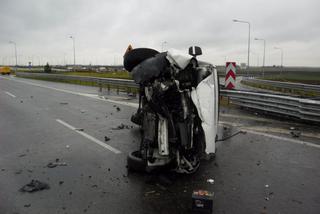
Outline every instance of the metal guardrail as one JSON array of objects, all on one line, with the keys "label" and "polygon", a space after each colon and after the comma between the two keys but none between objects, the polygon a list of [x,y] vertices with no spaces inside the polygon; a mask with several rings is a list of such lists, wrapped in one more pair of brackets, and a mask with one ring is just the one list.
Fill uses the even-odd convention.
[{"label": "metal guardrail", "polygon": [[297,118],[308,121],[320,122],[320,100],[316,100],[301,98],[272,94],[261,93],[245,91],[224,90],[220,90],[220,95],[225,96],[230,98],[232,103],[241,106],[259,110],[281,114]]},{"label": "metal guardrail", "polygon": [[[320,100],[316,100],[280,95],[264,93],[244,91],[231,90],[221,89],[219,94],[222,96],[229,97],[232,103],[241,106],[264,111],[276,113],[297,118],[308,121],[320,122]],[[100,92],[102,87],[112,85],[125,87],[130,88],[138,89],[139,86],[131,80],[92,77],[64,75],[58,74],[30,73],[18,72],[15,74],[19,77],[38,78],[42,78],[48,80],[62,81],[66,80],[70,80],[88,82],[100,87]]]},{"label": "metal guardrail", "polygon": [[240,82],[245,83],[247,83],[245,82],[252,83],[261,84],[271,86],[276,88],[289,90],[289,91],[293,92],[299,90],[304,92],[308,92],[320,94],[320,85],[315,85],[298,83],[284,82],[267,80],[257,79],[245,79]]}]

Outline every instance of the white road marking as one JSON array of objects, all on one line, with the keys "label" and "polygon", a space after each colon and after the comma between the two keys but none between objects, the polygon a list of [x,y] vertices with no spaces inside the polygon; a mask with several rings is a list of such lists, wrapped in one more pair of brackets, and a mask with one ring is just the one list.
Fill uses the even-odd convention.
[{"label": "white road marking", "polygon": [[106,99],[96,94],[81,93],[67,90],[65,89],[61,89],[53,87],[47,86],[41,84],[29,82],[21,80],[17,80],[16,78],[11,79],[11,78],[4,77],[0,77],[1,78],[18,82],[22,83],[39,87],[53,90],[66,93],[71,94],[82,96],[89,98],[90,98],[103,101],[127,106],[131,107],[138,108],[138,104],[137,103],[133,103],[122,101],[112,100],[110,99]]},{"label": "white road marking", "polygon": [[109,145],[104,143],[101,141],[95,138],[84,132],[79,130],[71,125],[62,120],[58,119],[56,119],[57,122],[74,131],[88,139],[97,144],[115,153],[116,154],[120,154],[121,152],[120,150],[116,149]]},{"label": "white road marking", "polygon": [[14,98],[16,97],[16,96],[9,92],[5,91],[6,94]]},{"label": "white road marking", "polygon": [[319,148],[320,150],[320,145],[310,142],[299,140],[297,140],[289,138],[279,136],[271,134],[267,134],[267,133],[250,130],[251,129],[241,127],[241,124],[229,122],[222,122],[221,120],[220,124],[224,124],[236,127],[238,127],[240,130],[245,131],[248,133],[254,134],[257,135],[271,138],[285,141],[302,145],[311,146],[309,147]]}]

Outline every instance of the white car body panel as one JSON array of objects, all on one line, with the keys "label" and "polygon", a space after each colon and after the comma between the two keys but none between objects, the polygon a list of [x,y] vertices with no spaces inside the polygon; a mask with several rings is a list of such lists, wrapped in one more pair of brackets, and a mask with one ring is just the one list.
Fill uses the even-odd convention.
[{"label": "white car body panel", "polygon": [[192,100],[196,107],[198,111],[199,116],[202,121],[202,127],[204,131],[205,138],[206,144],[206,148],[205,152],[208,154],[215,153],[215,144],[217,132],[218,124],[218,86],[216,69],[213,73],[199,83],[197,87],[191,92],[191,96]]}]

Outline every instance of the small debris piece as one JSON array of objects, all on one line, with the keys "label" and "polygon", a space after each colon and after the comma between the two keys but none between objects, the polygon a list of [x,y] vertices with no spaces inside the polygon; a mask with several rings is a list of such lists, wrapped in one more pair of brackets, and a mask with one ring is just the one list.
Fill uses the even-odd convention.
[{"label": "small debris piece", "polygon": [[300,131],[294,130],[295,131],[291,131],[290,134],[293,135],[291,136],[296,138],[300,137],[301,133]]},{"label": "small debris piece", "polygon": [[28,207],[27,208],[32,206],[30,205],[32,204],[25,204],[24,207]]},{"label": "small debris piece", "polygon": [[66,166],[68,165],[64,162],[51,162],[47,164],[47,167],[50,168],[54,168],[58,166]]},{"label": "small debris piece", "polygon": [[99,186],[95,184],[90,187],[94,188],[97,188]]},{"label": "small debris piece", "polygon": [[108,168],[108,171],[110,171],[110,168]]},{"label": "small debris piece", "polygon": [[270,186],[267,184],[264,186],[267,188]]},{"label": "small debris piece", "polygon": [[49,185],[46,183],[36,180],[31,180],[31,182],[25,185],[21,188],[20,189],[21,192],[30,192],[28,193],[39,191],[46,189],[50,189]]},{"label": "small debris piece", "polygon": [[56,158],[55,162],[59,162],[60,159],[58,158]]},{"label": "small debris piece", "polygon": [[30,174],[31,173],[34,171],[29,169],[27,170]]},{"label": "small debris piece", "polygon": [[295,127],[290,127],[290,130],[295,130]]},{"label": "small debris piece", "polygon": [[211,184],[214,184],[214,179],[207,179],[207,182]]},{"label": "small debris piece", "polygon": [[148,195],[156,193],[156,191],[154,190],[150,191],[149,191],[145,193],[145,196],[149,196]]},{"label": "small debris piece", "polygon": [[64,182],[65,181],[59,181],[59,185],[62,185]]},{"label": "small debris piece", "polygon": [[81,110],[81,113],[85,113],[86,111],[85,110]]},{"label": "small debris piece", "polygon": [[21,154],[17,157],[22,157],[26,156],[26,154]]},{"label": "small debris piece", "polygon": [[70,190],[69,195],[72,195],[72,191],[71,192]]},{"label": "small debris piece", "polygon": [[105,140],[106,142],[110,140],[110,138],[106,136],[105,135]]},{"label": "small debris piece", "polygon": [[93,177],[91,175],[87,177],[90,179]]},{"label": "small debris piece", "polygon": [[23,103],[23,100],[20,100],[20,103]]},{"label": "small debris piece", "polygon": [[20,170],[15,171],[15,174],[21,174],[23,170],[20,169]]},{"label": "small debris piece", "polygon": [[304,202],[294,199],[290,200],[295,203],[302,204]]},{"label": "small debris piece", "polygon": [[267,201],[269,201],[271,199],[268,197],[263,198]]},{"label": "small debris piece", "polygon": [[261,160],[257,161],[256,165],[259,166],[261,165],[261,161],[259,161]]},{"label": "small debris piece", "polygon": [[61,105],[67,105],[69,103],[67,102],[60,102]]},{"label": "small debris piece", "polygon": [[75,128],[75,131],[84,131],[84,129],[82,128]]},{"label": "small debris piece", "polygon": [[121,110],[118,106],[116,109],[118,112],[121,111]]},{"label": "small debris piece", "polygon": [[70,148],[70,146],[68,145],[66,145],[66,148]]}]

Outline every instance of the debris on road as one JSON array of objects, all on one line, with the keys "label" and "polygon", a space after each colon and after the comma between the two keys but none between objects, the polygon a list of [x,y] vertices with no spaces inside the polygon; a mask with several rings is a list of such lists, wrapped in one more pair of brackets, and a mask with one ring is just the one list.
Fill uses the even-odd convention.
[{"label": "debris on road", "polygon": [[292,136],[293,137],[297,138],[300,137],[301,133],[300,131],[296,130],[292,131],[290,133]]},{"label": "debris on road", "polygon": [[210,179],[212,178],[208,179],[207,178],[207,182],[211,184],[214,184],[214,179]]},{"label": "debris on road", "polygon": [[267,184],[264,186],[267,188],[270,186]]},{"label": "debris on road", "polygon": [[116,107],[116,109],[118,112],[122,110],[118,107]]},{"label": "debris on road", "polygon": [[122,123],[120,125],[115,128],[112,128],[112,130],[117,130],[126,129],[130,129],[134,127],[132,126],[126,125]]},{"label": "debris on road", "polygon": [[22,157],[26,156],[26,154],[21,154],[17,157]]},{"label": "debris on road", "polygon": [[109,137],[105,136],[104,139],[105,137],[105,141],[109,141],[111,139]]},{"label": "debris on road", "polygon": [[75,128],[75,131],[84,131],[84,129],[82,128]]},{"label": "debris on road", "polygon": [[256,165],[259,166],[261,165],[261,161],[259,161],[261,160],[257,161]]},{"label": "debris on road", "polygon": [[23,103],[23,100],[20,100],[20,103]]},{"label": "debris on road", "polygon": [[66,148],[70,148],[70,145],[66,145]]},{"label": "debris on road", "polygon": [[197,190],[192,192],[192,210],[195,211],[212,213],[213,205],[213,192],[210,192],[206,190]]},{"label": "debris on road", "polygon": [[81,111],[80,109],[81,113],[85,113],[86,111],[82,109]]},{"label": "debris on road", "polygon": [[27,208],[31,207],[31,204],[26,204],[23,206]]},{"label": "debris on road", "polygon": [[59,181],[59,185],[62,185],[64,182],[65,181]]},{"label": "debris on road", "polygon": [[68,105],[68,102],[60,102],[61,105]]},{"label": "debris on road", "polygon": [[20,174],[24,171],[20,169],[20,170],[15,171],[14,175],[15,174]]},{"label": "debris on road", "polygon": [[36,180],[32,180],[31,182],[25,185],[21,188],[20,189],[21,192],[28,192],[30,193],[43,190],[46,189],[50,189],[50,186],[46,183]]},{"label": "debris on road", "polygon": [[269,201],[271,199],[268,197],[263,198],[267,201]]},{"label": "debris on road", "polygon": [[67,163],[65,162],[59,162],[59,159],[56,159],[56,162],[49,162],[47,165],[48,168],[54,168],[58,166],[67,166]]}]

